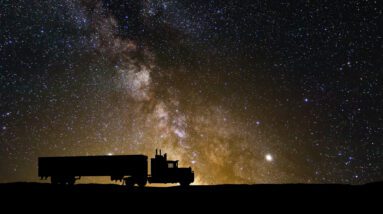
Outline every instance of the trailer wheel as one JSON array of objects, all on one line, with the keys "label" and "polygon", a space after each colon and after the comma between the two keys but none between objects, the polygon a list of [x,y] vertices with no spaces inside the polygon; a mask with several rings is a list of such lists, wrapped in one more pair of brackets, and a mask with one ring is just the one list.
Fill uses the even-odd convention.
[{"label": "trailer wheel", "polygon": [[77,180],[73,177],[69,178],[68,179],[66,183],[70,186],[73,186],[75,184],[75,180]]},{"label": "trailer wheel", "polygon": [[127,177],[129,178],[124,178],[124,182],[126,187],[132,188],[134,185],[134,179],[131,177]]},{"label": "trailer wheel", "polygon": [[138,183],[138,186],[142,188],[145,187],[145,186],[147,182],[146,178],[145,178],[138,180],[137,185]]},{"label": "trailer wheel", "polygon": [[54,176],[52,176],[51,179],[51,184],[56,185],[60,184],[59,183],[58,178]]},{"label": "trailer wheel", "polygon": [[51,179],[51,183],[54,185],[68,185],[70,186],[75,184],[75,179],[76,181],[75,177],[68,177],[56,176],[52,176]]}]

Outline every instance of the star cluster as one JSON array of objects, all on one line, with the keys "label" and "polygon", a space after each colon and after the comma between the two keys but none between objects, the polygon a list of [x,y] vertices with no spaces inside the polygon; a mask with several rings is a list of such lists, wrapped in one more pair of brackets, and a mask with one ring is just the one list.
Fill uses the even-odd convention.
[{"label": "star cluster", "polygon": [[335,1],[315,1],[303,0],[293,1],[159,0],[73,0],[20,1],[0,0],[0,25],[0,181],[37,180],[37,156],[119,154],[145,154],[151,157],[155,149],[159,148],[168,153],[170,158],[180,160],[180,165],[193,167],[199,184],[236,183],[364,183],[383,179],[383,105],[382,34],[379,30],[383,9],[375,0]]}]

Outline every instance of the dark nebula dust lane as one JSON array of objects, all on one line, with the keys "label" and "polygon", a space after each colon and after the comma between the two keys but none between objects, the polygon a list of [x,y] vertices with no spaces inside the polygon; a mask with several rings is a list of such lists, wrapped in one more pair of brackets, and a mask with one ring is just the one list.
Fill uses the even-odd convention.
[{"label": "dark nebula dust lane", "polygon": [[115,154],[145,154],[152,157],[156,148],[161,148],[173,159],[180,159],[180,166],[191,166],[195,172],[197,184],[242,183],[365,183],[383,179],[383,84],[382,34],[379,29],[383,9],[377,1],[285,1],[151,0],[49,0],[42,1],[11,0],[0,0],[0,182],[37,180],[37,157],[44,156]]}]

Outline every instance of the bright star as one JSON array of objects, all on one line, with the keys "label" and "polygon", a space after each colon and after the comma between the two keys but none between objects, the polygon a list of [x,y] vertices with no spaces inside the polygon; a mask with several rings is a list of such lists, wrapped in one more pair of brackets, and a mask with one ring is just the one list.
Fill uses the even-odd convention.
[{"label": "bright star", "polygon": [[266,161],[270,162],[273,161],[273,156],[270,154],[266,154],[265,157]]}]

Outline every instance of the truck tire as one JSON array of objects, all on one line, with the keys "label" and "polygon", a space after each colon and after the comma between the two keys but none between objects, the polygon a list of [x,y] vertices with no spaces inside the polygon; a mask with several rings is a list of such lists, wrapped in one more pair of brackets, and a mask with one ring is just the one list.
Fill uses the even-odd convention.
[{"label": "truck tire", "polygon": [[51,184],[54,185],[58,185],[59,183],[59,181],[57,177],[53,176],[51,178]]},{"label": "truck tire", "polygon": [[133,178],[131,177],[127,177],[129,178],[124,178],[124,183],[126,187],[130,188],[134,187],[134,183],[135,183]]},{"label": "truck tire", "polygon": [[180,182],[180,185],[183,187],[188,187],[190,184],[190,182],[186,182],[182,181],[184,182]]},{"label": "truck tire", "polygon": [[71,186],[75,184],[75,179],[76,181],[75,177],[68,177],[56,176],[52,176],[51,179],[51,183],[54,185],[67,185]]},{"label": "truck tire", "polygon": [[146,178],[141,178],[143,179],[139,179],[137,182],[137,185],[142,188],[145,187],[145,186],[147,182]]},{"label": "truck tire", "polygon": [[72,177],[68,178],[66,182],[69,186],[73,186],[74,185],[76,180],[75,177]]}]

